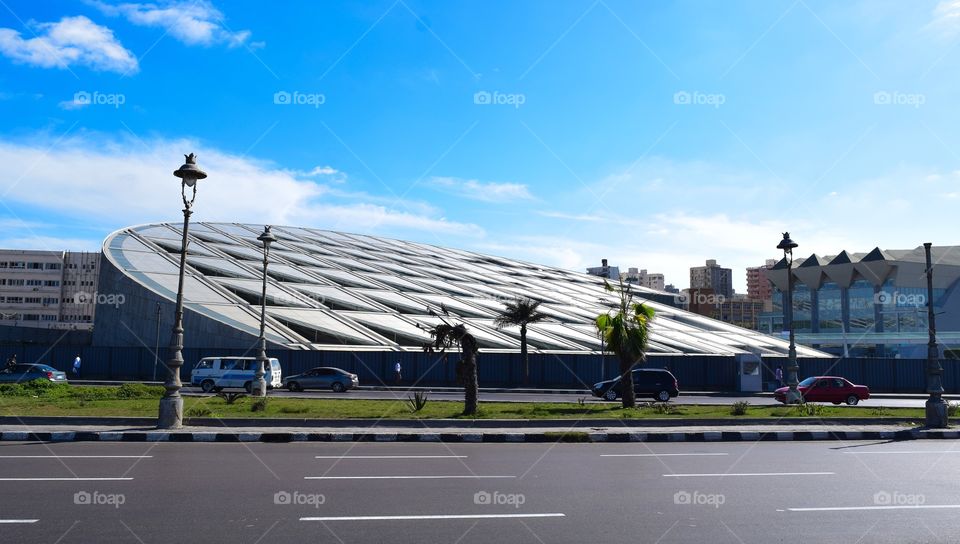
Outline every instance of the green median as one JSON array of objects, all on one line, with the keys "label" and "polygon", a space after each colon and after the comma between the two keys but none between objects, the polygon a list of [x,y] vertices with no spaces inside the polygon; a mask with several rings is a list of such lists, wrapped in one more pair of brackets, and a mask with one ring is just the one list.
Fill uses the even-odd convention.
[{"label": "green median", "polygon": [[[263,404],[248,396],[184,397],[184,413],[186,417],[242,418],[341,419],[575,419],[715,419],[807,417],[814,418],[924,418],[924,408],[893,408],[862,406],[853,407],[812,404],[801,406],[757,405],[682,405],[670,403],[639,403],[637,408],[625,410],[615,403],[598,402],[588,398],[579,403],[530,403],[482,402],[477,416],[462,417],[463,402],[430,400],[428,395],[425,403],[410,402],[405,396],[398,400],[366,400],[352,398],[348,393],[341,399],[270,397]],[[163,387],[129,383],[118,387],[73,386],[38,382],[0,386],[0,416],[107,416],[152,417],[157,416],[158,402],[163,393]],[[951,418],[957,407],[951,406]]]}]

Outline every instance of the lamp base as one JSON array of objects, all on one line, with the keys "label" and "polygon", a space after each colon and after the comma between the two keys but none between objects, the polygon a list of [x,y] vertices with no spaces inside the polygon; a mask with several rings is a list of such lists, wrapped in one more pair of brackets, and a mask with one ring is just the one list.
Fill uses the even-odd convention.
[{"label": "lamp base", "polygon": [[947,428],[949,425],[948,419],[947,402],[939,397],[930,397],[925,404],[925,426],[928,428]]},{"label": "lamp base", "polygon": [[267,390],[267,385],[265,379],[261,378],[258,380],[254,379],[251,383],[251,396],[256,397],[265,397]]},{"label": "lamp base", "polygon": [[160,400],[157,429],[178,429],[182,428],[183,412],[183,401],[182,397],[165,397]]}]

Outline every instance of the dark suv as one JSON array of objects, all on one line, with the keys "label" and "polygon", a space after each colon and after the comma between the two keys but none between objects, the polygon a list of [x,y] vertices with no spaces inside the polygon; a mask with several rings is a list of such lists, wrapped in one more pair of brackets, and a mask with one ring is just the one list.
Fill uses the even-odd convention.
[{"label": "dark suv", "polygon": [[[633,374],[634,393],[637,397],[649,396],[658,401],[666,402],[679,395],[678,383],[672,373],[664,369],[634,369]],[[592,392],[595,396],[608,400],[615,400],[622,395],[619,375],[616,379],[599,382],[593,385]]]}]

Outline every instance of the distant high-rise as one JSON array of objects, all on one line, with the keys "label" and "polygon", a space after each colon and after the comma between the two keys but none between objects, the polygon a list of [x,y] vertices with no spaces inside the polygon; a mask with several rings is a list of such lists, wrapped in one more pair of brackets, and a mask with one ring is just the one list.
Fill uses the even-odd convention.
[{"label": "distant high-rise", "polygon": [[661,291],[665,291],[665,279],[663,274],[657,273],[648,273],[646,269],[640,270],[634,267],[630,267],[626,273],[620,274],[624,282],[634,284]]},{"label": "distant high-rise", "polygon": [[767,276],[767,272],[774,267],[777,261],[769,258],[763,266],[753,267],[746,268],[747,290],[747,295],[749,299],[766,301],[772,299],[773,293],[772,285]]},{"label": "distant high-rise", "polygon": [[728,268],[724,268],[717,264],[716,260],[708,259],[705,266],[690,268],[690,289],[712,289],[715,294],[729,299],[733,297],[732,276],[732,270]]}]

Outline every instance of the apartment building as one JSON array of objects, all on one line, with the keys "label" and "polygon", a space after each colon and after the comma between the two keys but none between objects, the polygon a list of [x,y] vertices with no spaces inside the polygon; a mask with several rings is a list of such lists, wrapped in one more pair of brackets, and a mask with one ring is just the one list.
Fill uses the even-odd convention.
[{"label": "apartment building", "polygon": [[27,250],[0,250],[0,326],[14,326],[87,330],[92,329],[96,302],[100,253]]}]

